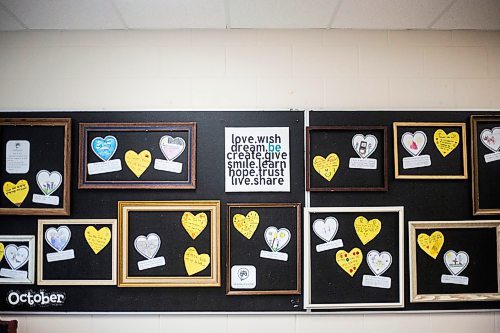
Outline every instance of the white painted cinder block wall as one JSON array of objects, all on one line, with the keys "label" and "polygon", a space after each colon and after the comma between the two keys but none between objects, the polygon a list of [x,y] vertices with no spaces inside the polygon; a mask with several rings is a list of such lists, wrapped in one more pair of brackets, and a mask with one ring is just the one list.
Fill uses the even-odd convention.
[{"label": "white painted cinder block wall", "polygon": [[[443,108],[448,109],[480,108],[500,109],[500,32],[440,31],[388,31],[302,30],[274,31],[252,30],[208,31],[181,31],[21,32],[0,32],[0,110],[35,110],[212,109],[399,109]],[[20,322],[19,333],[150,332],[214,333],[297,332],[397,333],[448,332],[500,333],[500,313],[325,315],[318,316],[304,315],[142,315],[138,316],[96,315],[16,316]],[[3,320],[13,317],[0,315]]]}]

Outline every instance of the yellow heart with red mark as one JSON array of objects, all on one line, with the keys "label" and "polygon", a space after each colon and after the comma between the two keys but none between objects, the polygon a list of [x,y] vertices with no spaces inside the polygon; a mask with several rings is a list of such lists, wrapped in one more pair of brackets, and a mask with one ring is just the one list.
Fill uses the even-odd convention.
[{"label": "yellow heart with red mark", "polygon": [[85,230],[84,234],[87,242],[96,255],[103,249],[104,249],[111,239],[111,232],[109,227],[104,227],[98,230],[93,226],[88,226]]},{"label": "yellow heart with red mark", "polygon": [[450,132],[448,135],[443,129],[437,129],[434,134],[434,142],[437,148],[444,158],[455,149],[459,145],[460,139],[460,135],[456,132]]},{"label": "yellow heart with red mark", "polygon": [[5,182],[3,186],[3,191],[4,195],[8,198],[8,200],[18,207],[21,205],[27,196],[29,191],[29,185],[26,180],[22,179],[15,184],[11,182]]},{"label": "yellow heart with red mark", "polygon": [[151,153],[147,150],[141,151],[138,155],[134,150],[130,150],[125,153],[125,161],[130,170],[139,178],[144,173],[151,163],[152,158]]},{"label": "yellow heart with red mark", "polygon": [[186,212],[182,215],[181,222],[183,226],[193,240],[200,235],[202,231],[206,228],[208,221],[207,215],[204,213],[199,213],[195,215],[190,212]]},{"label": "yellow heart with red mark", "polygon": [[186,270],[188,275],[190,276],[204,270],[210,263],[210,256],[207,254],[198,254],[197,250],[193,247],[189,247],[184,254],[184,261]]},{"label": "yellow heart with red mark", "polygon": [[381,230],[381,221],[378,219],[367,220],[364,216],[360,216],[355,219],[354,224],[355,230],[363,245],[365,245],[372,240],[378,235]]},{"label": "yellow heart with red mark", "polygon": [[430,256],[435,259],[436,259],[444,243],[444,235],[439,231],[434,231],[430,236],[424,233],[418,235],[417,241],[421,249]]},{"label": "yellow heart with red mark", "polygon": [[235,214],[233,218],[233,224],[236,229],[244,236],[248,239],[251,239],[258,226],[260,220],[259,215],[256,211],[250,211],[246,216],[239,214]]},{"label": "yellow heart with red mark", "polygon": [[349,253],[344,250],[339,250],[336,254],[336,261],[339,266],[352,277],[354,276],[362,262],[363,258],[362,251],[358,248],[353,248]]},{"label": "yellow heart with red mark", "polygon": [[337,154],[331,153],[325,158],[318,155],[313,158],[313,166],[316,171],[324,178],[329,181],[333,178],[339,167],[340,163],[340,159]]},{"label": "yellow heart with red mark", "polygon": [[0,262],[3,258],[5,253],[5,248],[4,244],[0,242]]}]

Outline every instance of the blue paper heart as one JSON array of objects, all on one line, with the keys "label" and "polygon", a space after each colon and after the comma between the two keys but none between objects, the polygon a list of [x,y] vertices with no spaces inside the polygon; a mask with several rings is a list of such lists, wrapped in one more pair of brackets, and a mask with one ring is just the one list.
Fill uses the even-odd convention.
[{"label": "blue paper heart", "polygon": [[105,138],[97,137],[92,140],[91,145],[93,151],[98,157],[104,161],[108,161],[113,156],[117,149],[118,143],[117,139],[113,136],[106,136]]}]

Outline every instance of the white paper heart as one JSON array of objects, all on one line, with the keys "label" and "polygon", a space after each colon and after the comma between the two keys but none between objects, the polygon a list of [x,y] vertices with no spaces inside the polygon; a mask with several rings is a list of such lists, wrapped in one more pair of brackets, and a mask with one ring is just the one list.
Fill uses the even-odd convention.
[{"label": "white paper heart", "polygon": [[5,258],[9,266],[14,270],[16,270],[24,265],[29,259],[29,248],[26,246],[17,246],[13,244],[5,246]]},{"label": "white paper heart", "polygon": [[370,157],[376,149],[378,144],[378,140],[374,135],[369,134],[365,136],[361,134],[355,134],[352,139],[352,146],[360,158],[364,159]]},{"label": "white paper heart", "polygon": [[186,144],[183,138],[179,137],[174,138],[168,135],[164,135],[160,140],[159,145],[162,152],[167,160],[171,161],[175,160],[179,156],[180,156],[185,149]]},{"label": "white paper heart", "polygon": [[367,259],[367,263],[371,271],[377,276],[383,274],[391,266],[392,262],[392,255],[388,252],[384,251],[380,252],[376,250],[372,250],[368,252],[366,259]]},{"label": "white paper heart", "polygon": [[324,219],[316,219],[313,223],[312,227],[315,234],[321,239],[326,242],[331,241],[335,236],[338,230],[339,225],[338,220],[334,217],[328,217]]},{"label": "white paper heart", "polygon": [[401,138],[401,142],[403,146],[410,154],[414,156],[418,156],[422,151],[426,145],[427,141],[427,137],[425,133],[421,131],[417,131],[414,133],[407,132],[403,134]]},{"label": "white paper heart", "polygon": [[53,227],[47,229],[45,233],[45,239],[50,246],[59,252],[63,251],[69,242],[71,237],[71,233],[70,229],[66,226],[61,226],[57,229]]},{"label": "white paper heart", "polygon": [[456,252],[452,250],[448,250],[444,255],[444,262],[447,268],[451,274],[455,275],[459,275],[467,266],[469,262],[469,257],[467,253],[463,251]]},{"label": "white paper heart", "polygon": [[291,234],[289,230],[285,228],[278,229],[274,226],[270,226],[265,230],[264,235],[265,240],[268,245],[273,252],[278,252],[286,246],[289,242],[291,238]]},{"label": "white paper heart", "polygon": [[37,183],[39,187],[43,194],[48,196],[55,192],[59,188],[62,183],[62,175],[57,171],[50,172],[46,170],[42,170],[37,173],[36,178]]},{"label": "white paper heart", "polygon": [[500,150],[500,127],[496,127],[491,129],[485,129],[481,132],[480,137],[481,141],[486,147],[494,152],[496,152]]},{"label": "white paper heart", "polygon": [[136,238],[134,242],[134,246],[137,251],[143,256],[147,259],[153,259],[159,250],[161,243],[160,237],[155,233],[151,233],[146,236],[141,235]]}]

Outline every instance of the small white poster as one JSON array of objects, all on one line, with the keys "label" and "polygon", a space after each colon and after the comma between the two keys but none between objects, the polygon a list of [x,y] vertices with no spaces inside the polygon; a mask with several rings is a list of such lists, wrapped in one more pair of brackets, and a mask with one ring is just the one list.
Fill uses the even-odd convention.
[{"label": "small white poster", "polygon": [[30,165],[30,142],[26,140],[11,140],[6,142],[6,172],[10,174],[24,174],[28,173]]},{"label": "small white poster", "polygon": [[289,127],[227,127],[225,130],[225,192],[290,192]]}]

